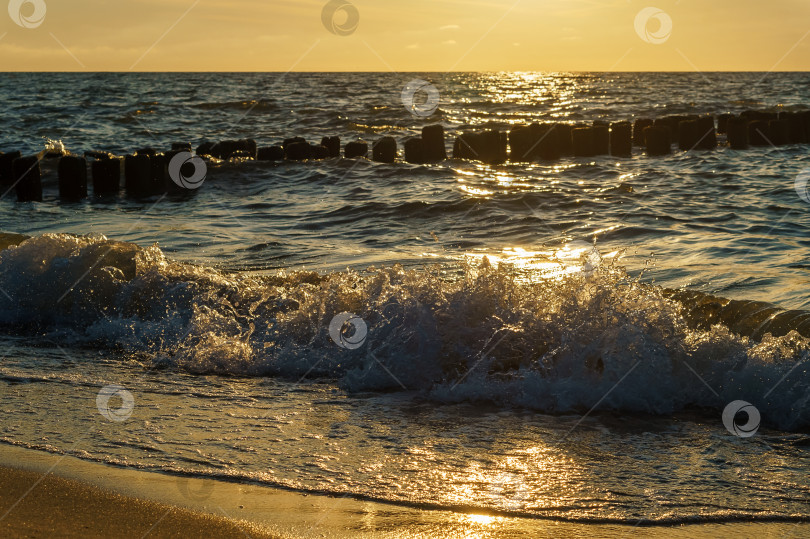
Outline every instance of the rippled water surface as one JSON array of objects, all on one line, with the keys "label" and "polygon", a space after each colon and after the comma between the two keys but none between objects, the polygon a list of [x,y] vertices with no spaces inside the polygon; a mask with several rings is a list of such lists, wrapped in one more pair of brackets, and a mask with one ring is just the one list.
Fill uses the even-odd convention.
[{"label": "rippled water surface", "polygon": [[[211,162],[204,186],[192,195],[58,202],[54,163],[44,161],[44,203],[16,203],[12,192],[0,198],[0,230],[33,237],[0,253],[0,325],[5,353],[0,361],[0,440],[150,470],[259,481],[270,485],[436,507],[477,508],[531,516],[633,524],[754,519],[809,520],[808,443],[810,387],[807,316],[809,206],[796,193],[795,178],[810,162],[807,145],[732,150],[725,148],[650,159],[639,150],[631,159],[605,157],[495,166],[451,159],[430,166],[338,159],[301,163]],[[106,150],[120,155],[144,146],[250,137],[267,146],[296,135],[318,142],[323,134],[371,142],[386,134],[403,141],[429,123],[444,123],[448,146],[461,130],[543,121],[627,120],[671,114],[805,109],[810,75],[802,74],[458,74],[8,74],[0,76],[0,150],[40,151],[46,138],[62,140],[69,151]],[[400,102],[401,87],[415,77],[431,81],[442,94],[438,113],[427,119],[411,116]],[[720,412],[733,400],[750,401],[762,414],[762,426],[753,438],[734,437],[723,425]],[[333,317],[343,311],[362,317],[368,338],[357,350],[338,347],[328,332]],[[133,415],[120,423],[100,415],[96,400],[101,386],[118,384],[133,396]],[[760,301],[795,311],[780,319]],[[675,288],[708,295],[672,295]]]},{"label": "rippled water surface", "polygon": [[[659,269],[653,276],[660,284],[689,287],[745,299],[761,299],[792,308],[807,308],[807,205],[795,194],[794,178],[810,159],[805,146],[684,153],[652,160],[640,154],[632,159],[570,159],[551,164],[489,167],[451,160],[435,166],[387,165],[346,160],[297,164],[227,164],[211,167],[206,187],[191,199],[168,200],[152,208],[148,201],[87,202],[78,206],[58,204],[54,182],[46,185],[47,204],[17,205],[3,197],[4,229],[17,232],[95,232],[145,245],[156,241],[175,257],[230,268],[363,268],[370,263],[419,263],[456,259],[470,252],[499,253],[514,246],[531,251],[577,239],[597,242],[601,251],[624,250],[629,266],[640,267],[654,255]],[[443,122],[450,134],[472,126],[500,126],[546,119],[585,121],[596,119],[622,120],[668,114],[738,112],[747,108],[801,108],[809,81],[806,74],[707,74],[710,84],[698,74],[485,74],[419,75],[357,74],[3,75],[0,149],[41,150],[44,137],[62,140],[70,151],[105,150],[123,154],[144,146],[168,147],[171,142],[250,137],[267,146],[297,134],[318,142],[323,135],[339,135],[345,140],[393,135],[401,141],[428,123]],[[415,118],[401,105],[402,82],[418,76],[431,80],[442,93],[439,113],[428,119]]]}]

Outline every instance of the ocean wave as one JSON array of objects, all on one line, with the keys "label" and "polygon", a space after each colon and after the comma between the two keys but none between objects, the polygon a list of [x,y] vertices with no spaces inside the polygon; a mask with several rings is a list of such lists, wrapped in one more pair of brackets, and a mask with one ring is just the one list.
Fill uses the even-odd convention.
[{"label": "ocean wave", "polygon": [[263,111],[276,110],[278,107],[274,102],[263,99],[258,100],[231,101],[213,102],[203,102],[192,105],[193,107],[208,111],[213,110],[240,110]]},{"label": "ocean wave", "polygon": [[[810,427],[810,373],[800,367],[810,355],[808,315],[753,302],[733,302],[685,291],[671,291],[638,281],[616,265],[593,266],[593,253],[546,260],[542,275],[504,264],[494,266],[486,259],[457,270],[443,266],[411,271],[398,266],[322,274],[311,272],[282,272],[269,276],[222,272],[209,267],[173,262],[155,245],[144,248],[94,235],[46,234],[24,240],[0,252],[0,325],[8,334],[37,336],[66,345],[107,347],[148,359],[149,366],[224,375],[336,379],[348,392],[414,390],[441,402],[484,401],[507,407],[518,406],[550,413],[586,412],[592,409],[667,414],[691,408],[721,409],[733,400],[749,401],[759,409],[766,424],[790,431]],[[341,347],[330,327],[341,313],[356,313],[368,330],[361,347]]]}]

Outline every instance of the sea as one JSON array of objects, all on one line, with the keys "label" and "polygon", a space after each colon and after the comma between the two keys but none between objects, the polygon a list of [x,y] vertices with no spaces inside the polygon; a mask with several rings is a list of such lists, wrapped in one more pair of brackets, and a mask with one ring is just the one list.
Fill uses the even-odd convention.
[{"label": "sea", "polygon": [[[55,159],[42,158],[43,202],[21,202],[5,187],[0,202],[0,442],[183,478],[198,477],[423,508],[551,520],[653,526],[718,522],[810,522],[810,203],[806,188],[810,145],[787,145],[734,150],[722,146],[650,158],[638,147],[631,158],[603,156],[496,165],[454,159],[423,165],[340,158],[303,162],[205,161],[206,177],[198,190],[137,198],[121,194],[70,202],[59,201]],[[0,75],[0,151],[33,154],[62,144],[67,152],[105,151],[120,156],[145,147],[168,150],[172,143],[252,138],[265,147],[297,135],[315,143],[325,135],[369,142],[391,135],[401,145],[426,125],[443,124],[448,151],[461,131],[499,129],[536,122],[620,121],[673,115],[805,110],[810,102],[810,73],[504,73],[8,73]],[[403,88],[436,89],[415,107],[403,102]]]}]

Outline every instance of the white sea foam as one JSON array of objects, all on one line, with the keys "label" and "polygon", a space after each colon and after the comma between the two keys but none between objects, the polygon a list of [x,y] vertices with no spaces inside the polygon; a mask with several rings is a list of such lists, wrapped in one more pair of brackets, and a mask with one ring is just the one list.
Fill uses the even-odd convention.
[{"label": "white sea foam", "polygon": [[[65,345],[93,345],[143,353],[155,363],[192,372],[255,376],[336,378],[348,391],[410,390],[444,401],[485,401],[557,413],[598,409],[665,414],[696,406],[720,410],[729,402],[742,399],[759,408],[765,423],[785,429],[804,429],[809,425],[810,374],[796,363],[807,361],[810,341],[795,332],[752,340],[718,324],[699,331],[683,317],[684,308],[661,288],[634,281],[619,267],[603,266],[588,272],[563,272],[555,279],[527,279],[508,266],[472,265],[457,279],[442,278],[441,271],[406,270],[398,266],[322,275],[310,272],[281,273],[271,277],[223,273],[211,268],[171,262],[156,245],[144,248],[99,237],[47,233],[0,252],[0,322],[7,333],[41,335]],[[364,346],[354,350],[336,345],[329,333],[330,321],[341,312],[356,313],[369,329]]]}]

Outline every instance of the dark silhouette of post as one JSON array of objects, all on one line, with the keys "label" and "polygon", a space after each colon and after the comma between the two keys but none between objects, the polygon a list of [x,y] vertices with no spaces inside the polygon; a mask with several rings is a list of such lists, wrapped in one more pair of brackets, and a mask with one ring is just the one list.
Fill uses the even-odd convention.
[{"label": "dark silhouette of post", "polygon": [[444,135],[444,127],[439,124],[424,126],[422,129],[422,137],[425,160],[428,162],[438,162],[447,159]]},{"label": "dark silhouette of post", "polygon": [[734,116],[728,119],[726,124],[727,138],[730,149],[740,150],[749,148],[748,135],[748,122],[743,118]]},{"label": "dark silhouette of post", "polygon": [[120,160],[117,158],[95,160],[91,164],[91,169],[94,195],[99,196],[109,196],[118,194],[120,187],[120,177],[121,171]]},{"label": "dark silhouette of post", "polygon": [[633,142],[635,146],[646,146],[646,141],[644,131],[647,127],[653,126],[653,120],[646,118],[635,119],[633,130]]},{"label": "dark silhouette of post", "polygon": [[573,130],[572,134],[573,152],[575,157],[591,157],[595,155],[594,136],[594,127],[578,127]]},{"label": "dark silhouette of post", "polygon": [[360,141],[353,141],[346,144],[344,148],[344,156],[347,158],[357,158],[366,157],[368,153],[368,144],[364,142]]},{"label": "dark silhouette of post", "polygon": [[648,156],[658,156],[670,154],[672,150],[671,145],[671,130],[667,127],[656,125],[645,128],[644,135],[646,146]]},{"label": "dark silhouette of post", "polygon": [[612,123],[610,127],[610,153],[612,156],[625,157],[630,157],[632,154],[632,148],[633,144],[632,137],[632,124],[626,121]]},{"label": "dark silhouette of post", "polygon": [[34,156],[25,156],[15,159],[12,164],[15,187],[18,202],[28,202],[32,201],[41,202],[42,198],[41,171],[38,158],[35,154]]},{"label": "dark silhouette of post", "polygon": [[374,161],[386,163],[394,163],[397,155],[397,143],[395,139],[389,136],[390,137],[385,137],[375,142],[372,148],[372,158]]},{"label": "dark silhouette of post", "polygon": [[280,146],[272,146],[268,147],[262,147],[258,149],[257,154],[257,160],[262,161],[282,161],[285,157],[284,148]]},{"label": "dark silhouette of post", "polygon": [[424,152],[424,145],[421,137],[413,137],[405,140],[404,146],[405,160],[409,163],[418,164],[422,164],[426,163]]},{"label": "dark silhouette of post", "polygon": [[57,168],[60,199],[67,201],[76,201],[81,200],[87,197],[87,162],[85,158],[76,156],[64,156],[59,161]]}]

